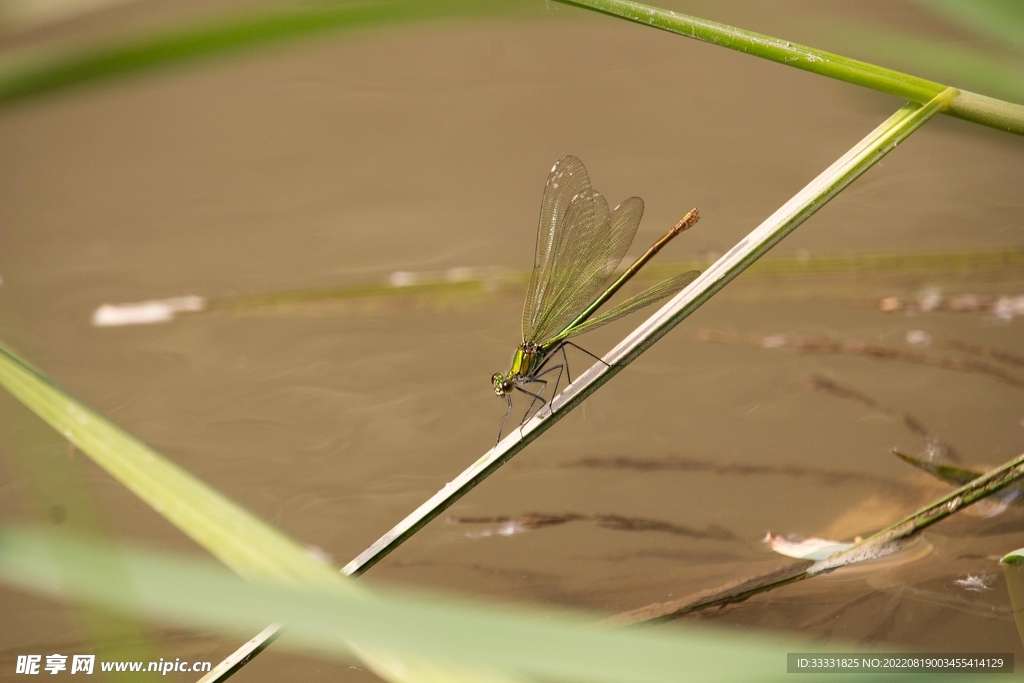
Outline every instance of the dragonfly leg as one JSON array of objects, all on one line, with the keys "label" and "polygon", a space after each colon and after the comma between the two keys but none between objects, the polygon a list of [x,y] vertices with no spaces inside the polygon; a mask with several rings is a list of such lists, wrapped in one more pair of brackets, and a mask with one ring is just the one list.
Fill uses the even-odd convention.
[{"label": "dragonfly leg", "polygon": [[[565,350],[566,342],[559,344],[558,349],[563,357],[563,364],[568,384],[572,383],[571,375],[569,367],[567,355]],[[558,384],[561,378],[561,372],[559,372],[559,376],[556,380],[553,396],[557,393]]]},{"label": "dragonfly leg", "polygon": [[[586,350],[572,342],[568,341],[563,341],[560,346],[568,345],[590,356],[607,367],[612,367],[607,363],[601,358]],[[564,348],[563,351],[564,354]]]},{"label": "dragonfly leg", "polygon": [[500,443],[502,434],[507,421],[512,409],[512,402],[511,395],[507,394],[505,396],[508,404],[506,413],[500,426],[495,446]]},{"label": "dragonfly leg", "polygon": [[565,349],[566,343],[559,344],[559,349],[563,357],[563,363],[565,367],[565,371],[568,383],[571,384],[572,382],[567,356]]},{"label": "dragonfly leg", "polygon": [[534,397],[530,401],[525,413],[522,414],[522,418],[519,422],[520,427],[525,423],[530,411],[534,410],[534,403],[541,400],[541,408],[544,408],[548,401],[543,398],[544,390],[548,388],[548,382],[534,378],[530,378],[529,384],[535,383],[544,385],[539,393],[535,393],[531,391],[527,391],[519,386],[515,387],[525,394]]},{"label": "dragonfly leg", "polygon": [[[562,380],[562,372],[564,372],[569,384],[572,384],[572,375],[569,371],[569,358],[565,351],[565,345],[569,343],[563,341],[545,356],[537,370],[539,371],[534,374],[534,379],[558,371],[558,375],[555,379],[555,387],[551,392],[551,400],[554,400],[558,393],[558,386]],[[559,351],[562,355],[562,360],[560,365],[554,366],[545,370],[548,364],[552,360]],[[593,354],[583,349],[579,349],[586,353]],[[573,343],[572,346],[581,348]],[[554,408],[554,402],[551,407]]]},{"label": "dragonfly leg", "polygon": [[541,401],[541,408],[548,403],[541,395],[546,387],[547,382],[543,380],[539,380],[534,377],[528,380],[529,383],[539,383],[545,386],[541,388],[541,393],[534,393],[523,388],[517,384],[514,388],[532,397],[531,402],[520,423],[520,426],[526,422],[532,408],[537,401]]},{"label": "dragonfly leg", "polygon": [[[546,381],[539,380],[538,378],[553,372],[557,372],[552,393],[552,402],[557,394],[563,371],[567,373],[568,371],[568,367],[567,362],[549,367],[541,372],[536,373],[531,380],[544,383],[546,389]],[[544,363],[539,367],[544,368]]]}]

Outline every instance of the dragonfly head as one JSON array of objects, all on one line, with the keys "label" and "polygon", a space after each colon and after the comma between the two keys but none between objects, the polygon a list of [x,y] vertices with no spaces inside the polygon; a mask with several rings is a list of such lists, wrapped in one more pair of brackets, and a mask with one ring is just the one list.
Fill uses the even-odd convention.
[{"label": "dragonfly head", "polygon": [[514,384],[511,373],[506,377],[499,373],[495,373],[491,378],[494,388],[495,394],[500,397],[506,396],[512,392]]}]

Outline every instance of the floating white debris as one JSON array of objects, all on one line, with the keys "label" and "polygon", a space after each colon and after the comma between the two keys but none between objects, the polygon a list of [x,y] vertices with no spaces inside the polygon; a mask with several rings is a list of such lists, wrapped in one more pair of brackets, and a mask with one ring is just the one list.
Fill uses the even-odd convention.
[{"label": "floating white debris", "polygon": [[132,303],[116,304],[104,304],[95,310],[92,316],[92,325],[96,327],[162,323],[173,320],[176,314],[182,312],[196,312],[204,310],[207,302],[203,296],[188,296]]},{"label": "floating white debris", "polygon": [[942,304],[943,299],[938,289],[932,288],[928,288],[920,294],[918,301],[921,311],[926,312],[931,312],[937,310]]},{"label": "floating white debris", "polygon": [[781,348],[787,346],[789,342],[788,337],[784,334],[775,334],[766,336],[761,339],[761,347],[767,349]]},{"label": "floating white debris", "polygon": [[764,540],[774,552],[790,557],[818,561],[827,559],[836,553],[846,550],[853,546],[853,543],[845,543],[819,538],[809,538],[802,541],[792,541],[780,535],[773,534],[768,532]]},{"label": "floating white debris", "polygon": [[953,583],[969,591],[980,592],[992,589],[990,585],[991,577],[980,575],[977,576],[968,574],[964,579],[958,579]]},{"label": "floating white debris", "polygon": [[420,274],[407,271],[394,271],[389,278],[389,284],[394,287],[403,287],[415,285],[420,281]]},{"label": "floating white debris", "polygon": [[485,285],[498,285],[502,280],[511,278],[509,271],[498,266],[480,267],[458,266],[442,271],[396,271],[391,273],[388,279],[389,284],[393,287],[407,287],[415,285],[456,284],[468,282],[479,281]]},{"label": "floating white debris", "polygon": [[466,538],[483,538],[496,535],[501,536],[510,536],[527,531],[528,527],[514,520],[509,520],[502,523],[495,528],[466,533]]},{"label": "floating white debris", "polygon": [[933,340],[932,336],[928,333],[922,330],[912,330],[907,332],[905,337],[907,342],[914,345],[930,346]]},{"label": "floating white debris", "polygon": [[993,307],[993,313],[1002,320],[1009,321],[1016,316],[1024,315],[1024,296],[1011,297],[1003,296],[996,301]]}]

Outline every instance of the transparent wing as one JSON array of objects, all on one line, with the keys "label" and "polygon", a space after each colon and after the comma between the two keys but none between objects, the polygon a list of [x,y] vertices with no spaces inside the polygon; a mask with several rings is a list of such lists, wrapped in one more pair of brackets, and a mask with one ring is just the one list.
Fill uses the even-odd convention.
[{"label": "transparent wing", "polygon": [[701,273],[698,271],[690,271],[662,282],[633,297],[604,313],[593,317],[552,340],[557,341],[582,334],[622,317],[662,299],[673,295],[680,291]]},{"label": "transparent wing", "polygon": [[[573,198],[566,213],[550,259],[549,276],[527,341],[542,342],[546,340],[543,335],[554,325],[552,321],[564,307],[567,293],[575,286],[592,255],[591,246],[594,241],[594,221],[595,205],[603,204],[603,197],[589,189]],[[595,196],[600,200],[595,203]],[[607,215],[605,207],[602,212]]]},{"label": "transparent wing", "polygon": [[535,254],[535,261],[524,307],[522,323],[523,341],[536,341],[534,333],[545,309],[557,295],[557,283],[564,278],[566,245],[580,241],[578,233],[592,234],[594,220],[593,195],[588,174],[582,162],[574,156],[568,155],[559,160],[552,168],[547,180],[542,199]]},{"label": "transparent wing", "polygon": [[594,192],[595,228],[588,242],[570,248],[567,256],[571,265],[565,269],[569,276],[559,289],[558,295],[549,302],[536,326],[534,340],[545,341],[557,335],[603,291],[631,244],[643,214],[643,201],[637,197],[629,198],[609,214],[604,197]]}]

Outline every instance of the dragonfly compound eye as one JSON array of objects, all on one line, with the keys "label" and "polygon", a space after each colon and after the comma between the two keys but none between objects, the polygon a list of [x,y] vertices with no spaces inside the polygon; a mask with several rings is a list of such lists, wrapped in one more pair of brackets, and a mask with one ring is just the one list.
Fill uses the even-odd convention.
[{"label": "dragonfly compound eye", "polygon": [[491,378],[494,388],[495,394],[499,396],[505,396],[513,391],[514,383],[511,376],[507,378],[499,373],[495,373]]}]

